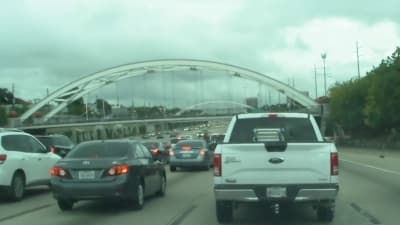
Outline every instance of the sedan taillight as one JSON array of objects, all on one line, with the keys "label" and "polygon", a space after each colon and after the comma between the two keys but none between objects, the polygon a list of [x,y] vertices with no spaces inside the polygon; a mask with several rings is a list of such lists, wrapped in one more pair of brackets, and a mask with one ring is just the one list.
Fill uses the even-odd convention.
[{"label": "sedan taillight", "polygon": [[160,150],[158,149],[152,149],[151,152],[153,155],[156,155],[160,153]]},{"label": "sedan taillight", "polygon": [[127,174],[129,171],[129,166],[127,165],[116,165],[118,166],[113,166],[107,171],[107,175],[111,176],[115,176]]},{"label": "sedan taillight", "polygon": [[67,173],[64,168],[60,167],[56,167],[58,166],[51,168],[50,172],[51,176],[66,177],[67,175]]}]

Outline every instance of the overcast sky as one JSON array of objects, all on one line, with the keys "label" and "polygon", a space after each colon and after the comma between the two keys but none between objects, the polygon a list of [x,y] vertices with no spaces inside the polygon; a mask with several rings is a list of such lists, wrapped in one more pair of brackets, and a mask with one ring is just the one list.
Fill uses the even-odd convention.
[{"label": "overcast sky", "polygon": [[[327,53],[328,85],[357,76],[356,53],[355,42],[359,41],[361,70],[362,75],[389,55],[400,45],[400,2],[396,0],[343,0],[331,1],[297,0],[252,0],[236,1],[232,0],[172,1],[136,1],[132,0],[118,1],[22,0],[0,2],[0,87],[10,88],[14,82],[17,96],[25,99],[44,98],[47,88],[52,91],[75,79],[106,68],[132,62],[157,59],[178,58],[213,60],[241,66],[260,72],[287,83],[288,79],[294,79],[296,89],[310,91],[311,97],[315,96],[313,66],[317,64],[319,96],[323,94],[323,82],[321,52]],[[205,100],[239,100],[245,96],[255,96],[258,92],[257,84],[221,76],[211,72],[201,72],[166,74],[130,79],[92,93],[89,97],[103,96],[112,101],[118,96],[122,102],[157,104],[159,103],[184,105]],[[267,97],[268,89],[262,88],[262,95]],[[192,86],[201,92],[192,93]],[[175,82],[167,82],[174,76]]]}]

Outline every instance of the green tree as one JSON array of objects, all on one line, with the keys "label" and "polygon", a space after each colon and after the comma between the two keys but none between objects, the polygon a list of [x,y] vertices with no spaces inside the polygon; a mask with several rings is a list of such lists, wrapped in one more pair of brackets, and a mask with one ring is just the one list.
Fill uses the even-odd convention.
[{"label": "green tree", "polygon": [[96,103],[96,108],[101,115],[103,114],[103,103],[104,105],[104,110],[106,115],[107,115],[111,114],[112,110],[112,107],[106,100],[102,99],[96,99],[95,105]]},{"label": "green tree", "polygon": [[78,99],[71,103],[67,106],[68,112],[73,115],[80,115],[84,114],[86,110],[83,98],[82,97]]},{"label": "green tree", "polygon": [[371,135],[388,133],[392,128],[396,129],[400,129],[400,118],[398,110],[400,107],[400,74],[400,48],[396,48],[393,54],[381,62],[379,66],[374,68],[364,77],[360,79],[356,79],[336,84],[330,91],[330,95],[331,119],[342,126],[346,130],[352,132],[353,136],[362,135]]},{"label": "green tree", "polygon": [[7,124],[7,120],[8,116],[7,115],[6,110],[5,108],[0,106],[0,126],[6,126]]}]

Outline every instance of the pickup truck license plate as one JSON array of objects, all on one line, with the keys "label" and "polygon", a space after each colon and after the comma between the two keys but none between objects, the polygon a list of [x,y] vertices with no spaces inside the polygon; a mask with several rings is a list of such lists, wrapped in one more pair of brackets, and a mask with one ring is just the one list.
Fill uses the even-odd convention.
[{"label": "pickup truck license plate", "polygon": [[95,171],[79,171],[78,175],[79,179],[94,179],[95,177]]},{"label": "pickup truck license plate", "polygon": [[267,187],[266,192],[267,198],[283,198],[287,197],[287,191],[286,187]]}]

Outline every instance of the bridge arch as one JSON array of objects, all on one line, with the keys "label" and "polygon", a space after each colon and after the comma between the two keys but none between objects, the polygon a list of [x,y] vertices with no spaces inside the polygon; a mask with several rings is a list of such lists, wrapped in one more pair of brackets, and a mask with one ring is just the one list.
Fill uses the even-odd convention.
[{"label": "bridge arch", "polygon": [[221,100],[217,101],[208,101],[202,102],[195,104],[189,106],[184,108],[175,114],[177,117],[186,111],[190,111],[188,110],[194,109],[200,106],[203,106],[213,104],[229,104],[242,107],[245,108],[254,110],[257,109],[253,107],[246,104],[240,103],[233,101],[226,101]]},{"label": "bridge arch", "polygon": [[156,60],[139,62],[121,65],[96,72],[71,82],[63,86],[50,94],[28,110],[19,118],[21,123],[31,116],[37,111],[47,104],[55,104],[56,106],[49,112],[42,117],[43,121],[46,121],[67,106],[67,105],[88,93],[115,82],[131,77],[158,72],[171,71],[206,70],[225,72],[229,72],[233,76],[255,81],[268,86],[276,90],[311,110],[317,110],[318,105],[315,101],[304,94],[286,84],[261,73],[241,67],[229,64],[212,61],[188,59],[166,59],[164,60]]}]

